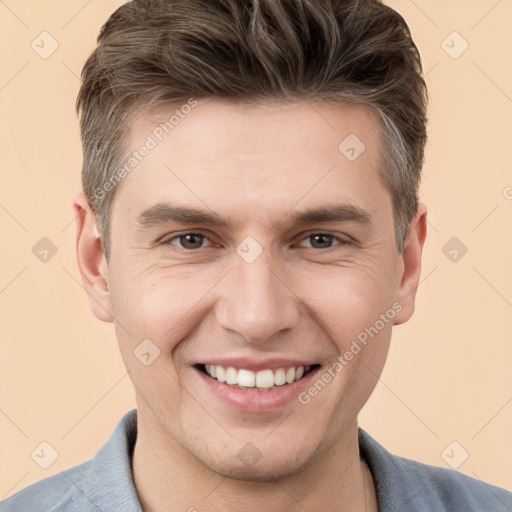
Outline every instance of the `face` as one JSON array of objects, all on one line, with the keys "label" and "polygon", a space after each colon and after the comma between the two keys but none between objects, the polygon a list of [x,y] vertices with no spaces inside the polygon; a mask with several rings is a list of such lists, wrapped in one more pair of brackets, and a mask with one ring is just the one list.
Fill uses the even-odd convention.
[{"label": "face", "polygon": [[[155,145],[118,187],[112,209],[110,262],[99,265],[98,278],[88,279],[93,308],[101,320],[114,321],[120,349],[135,387],[140,421],[152,427],[155,436],[170,449],[182,451],[219,474],[251,480],[272,480],[299,472],[328,454],[357,424],[357,415],[376,385],[386,358],[393,324],[405,322],[412,312],[423,237],[416,218],[403,255],[396,252],[391,198],[379,176],[380,128],[376,114],[365,106],[302,104],[248,106],[209,102],[198,105]],[[161,121],[143,116],[134,123],[130,142],[133,149],[143,146]],[[84,220],[83,240],[91,222]],[[101,275],[107,283],[101,290]],[[82,255],[81,268],[88,266]]]}]

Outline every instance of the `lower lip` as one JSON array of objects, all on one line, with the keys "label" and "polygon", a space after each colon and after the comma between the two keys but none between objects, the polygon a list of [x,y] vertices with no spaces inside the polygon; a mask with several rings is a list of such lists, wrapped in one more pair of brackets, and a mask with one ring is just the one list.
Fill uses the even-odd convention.
[{"label": "lower lip", "polygon": [[199,369],[195,368],[201,379],[209,389],[214,394],[222,401],[231,407],[241,411],[252,412],[270,412],[277,411],[281,409],[298,397],[301,392],[310,385],[310,381],[321,367],[317,367],[308,373],[301,379],[290,384],[283,385],[267,391],[259,391],[251,388],[243,389],[236,388],[219,381],[207,375]]}]

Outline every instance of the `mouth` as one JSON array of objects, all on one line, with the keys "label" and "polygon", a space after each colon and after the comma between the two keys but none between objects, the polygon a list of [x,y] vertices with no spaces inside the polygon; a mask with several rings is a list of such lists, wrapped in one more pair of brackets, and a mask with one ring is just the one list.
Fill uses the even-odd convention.
[{"label": "mouth", "polygon": [[204,374],[215,381],[235,389],[250,391],[248,390],[265,392],[279,389],[283,389],[294,383],[306,378],[309,374],[317,370],[321,364],[317,364],[302,366],[285,366],[274,369],[269,368],[256,371],[244,368],[236,368],[232,366],[225,366],[209,364],[196,364],[196,368]]}]

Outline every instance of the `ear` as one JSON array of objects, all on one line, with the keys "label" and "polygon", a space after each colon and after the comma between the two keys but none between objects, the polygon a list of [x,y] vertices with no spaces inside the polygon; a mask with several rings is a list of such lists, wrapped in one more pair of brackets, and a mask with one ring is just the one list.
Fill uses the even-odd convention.
[{"label": "ear", "polygon": [[108,284],[108,268],[100,237],[96,225],[96,220],[84,193],[80,192],[74,199],[73,206],[75,213],[76,237],[76,251],[78,266],[91,308],[96,317],[105,322],[113,322],[110,306],[110,298]]},{"label": "ear", "polygon": [[423,249],[427,231],[427,209],[424,204],[419,203],[415,217],[411,220],[404,243],[404,248],[399,261],[400,265],[403,269],[401,280],[397,292],[396,300],[403,307],[396,315],[394,319],[394,326],[407,322],[414,312],[416,294],[421,272],[421,261]]}]

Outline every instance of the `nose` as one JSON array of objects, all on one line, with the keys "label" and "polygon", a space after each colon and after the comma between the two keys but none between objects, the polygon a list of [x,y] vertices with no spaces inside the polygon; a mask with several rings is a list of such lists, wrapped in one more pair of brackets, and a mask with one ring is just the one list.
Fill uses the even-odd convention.
[{"label": "nose", "polygon": [[234,267],[224,284],[222,296],[216,305],[216,320],[224,328],[239,334],[249,343],[260,344],[275,339],[275,335],[283,331],[290,330],[299,323],[299,299],[284,278],[277,265],[273,265],[271,259],[264,251],[255,262],[248,263],[235,254],[234,261]]}]

